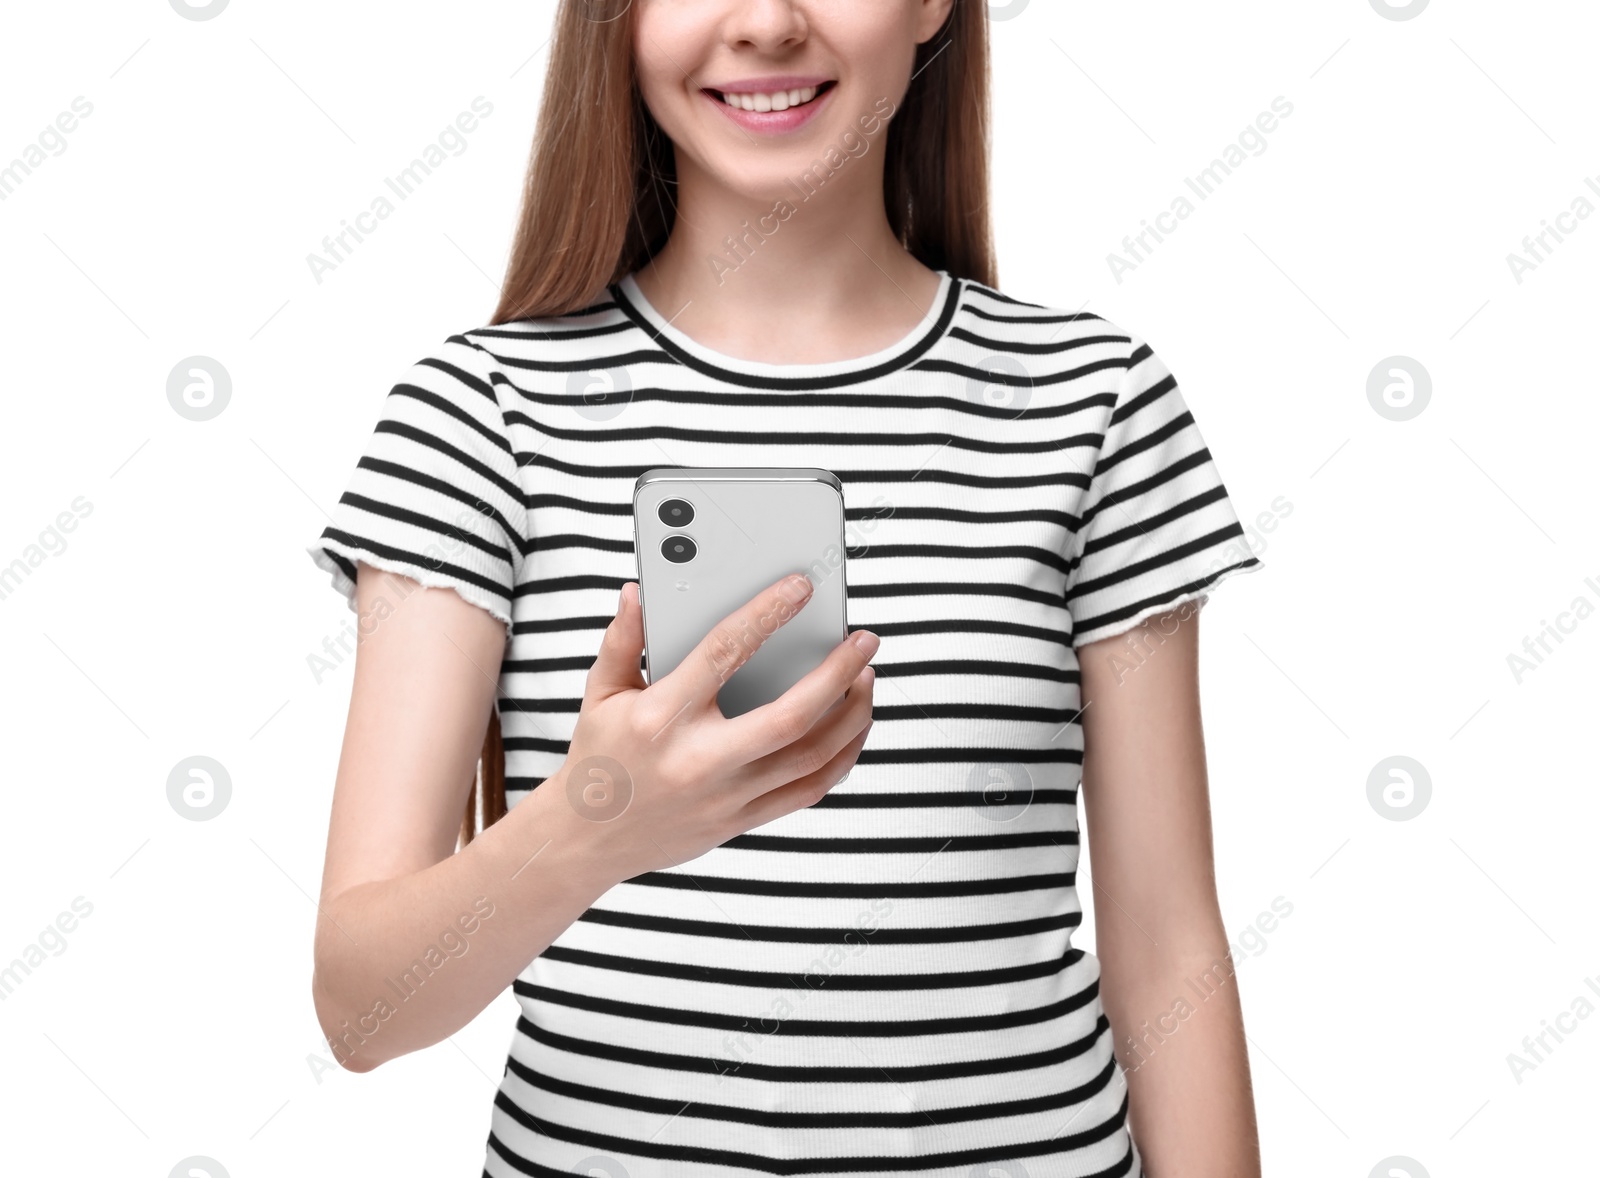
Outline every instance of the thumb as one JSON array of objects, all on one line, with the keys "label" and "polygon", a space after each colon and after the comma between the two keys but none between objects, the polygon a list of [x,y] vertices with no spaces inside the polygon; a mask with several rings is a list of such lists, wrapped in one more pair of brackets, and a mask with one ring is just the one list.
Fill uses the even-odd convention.
[{"label": "thumb", "polygon": [[603,696],[627,689],[643,689],[646,685],[641,667],[644,644],[644,634],[637,582],[625,582],[620,592],[615,616],[604,632],[597,657],[589,673],[588,684]]}]

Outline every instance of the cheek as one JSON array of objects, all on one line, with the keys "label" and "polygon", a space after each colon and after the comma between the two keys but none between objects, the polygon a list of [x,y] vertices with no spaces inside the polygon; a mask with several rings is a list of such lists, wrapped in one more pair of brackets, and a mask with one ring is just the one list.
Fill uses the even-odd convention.
[{"label": "cheek", "polygon": [[864,97],[868,106],[879,97],[886,97],[898,101],[905,91],[917,48],[903,18],[885,19],[878,13],[869,18],[855,21],[850,28],[840,31],[838,52],[849,64],[857,94]]},{"label": "cheek", "polygon": [[645,3],[635,0],[635,18],[633,30],[633,53],[640,90],[646,102],[661,122],[660,113],[669,113],[674,104],[681,109],[690,87],[680,63],[699,59],[706,34],[695,30],[690,22],[682,17],[680,5]]}]

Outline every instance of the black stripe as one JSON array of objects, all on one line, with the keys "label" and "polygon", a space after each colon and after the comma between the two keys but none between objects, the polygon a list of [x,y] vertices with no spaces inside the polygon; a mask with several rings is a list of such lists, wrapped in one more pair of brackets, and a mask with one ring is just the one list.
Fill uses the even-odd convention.
[{"label": "black stripe", "polygon": [[[612,1091],[565,1080],[543,1073],[512,1057],[508,1069],[530,1086],[557,1095],[615,1108],[727,1123],[752,1124],[774,1129],[803,1130],[865,1128],[911,1128],[930,1123],[947,1125],[1062,1109],[1094,1098],[1109,1085],[1118,1063],[1109,1058],[1103,1068],[1086,1082],[1037,1097],[947,1107],[885,1112],[847,1110],[832,1112],[804,1112],[750,1108],[699,1101],[686,1106],[683,1100]],[[1082,1040],[1085,1051],[1093,1047],[1099,1037],[1099,1030]]]},{"label": "black stripe", "polygon": [[[1049,764],[1080,765],[1083,758],[1082,751],[1072,748],[1050,748],[1044,749],[977,747],[907,747],[903,748],[863,748],[857,757],[857,765],[864,767],[890,765]],[[553,738],[511,735],[502,737],[507,752],[518,750],[545,753],[566,757],[570,742]],[[1060,834],[1060,842],[1071,844],[1077,841],[1077,833],[1068,831]],[[796,847],[791,850],[818,850],[826,847]],[[818,805],[827,805],[826,796]]]},{"label": "black stripe", "polygon": [[[1017,376],[1002,372],[993,372],[964,363],[939,359],[921,360],[915,367],[917,371],[954,375],[983,385],[1004,384],[1020,387],[1046,387],[1082,379],[1104,371],[1126,369],[1127,361],[1119,356],[1056,372],[1042,373]],[[1108,392],[1102,395],[1103,404],[1112,404],[1116,393]]]},{"label": "black stripe", "polygon": [[[351,534],[330,526],[322,532],[322,540],[355,550],[355,558],[359,559],[365,553],[384,561],[406,564],[440,577],[452,578],[477,587],[499,599],[507,596],[507,583],[495,581],[456,564],[432,559],[416,553]],[[355,580],[353,565],[348,575]]]},{"label": "black stripe", "polygon": [[[522,496],[520,487],[485,463],[448,442],[405,422],[386,420],[375,425],[375,433],[396,435],[444,455],[464,468],[477,474],[491,483],[513,502],[521,502]],[[419,473],[407,467],[364,458],[360,464],[375,469],[389,468],[392,473],[421,485],[429,486],[464,502],[476,502],[470,494],[452,484]]]},{"label": "black stripe", "polygon": [[991,286],[974,280],[968,280],[968,287],[973,293],[1004,305],[1037,310],[1052,310],[1044,305],[1025,301],[1003,293]]},{"label": "black stripe", "polygon": [[1119,424],[1127,418],[1149,406],[1176,388],[1176,378],[1170,375],[1154,383],[1142,392],[1117,407],[1110,420],[1109,425],[1114,426]]},{"label": "black stripe", "polygon": [[[963,385],[955,396],[933,391],[801,391],[764,393],[760,404],[767,409],[818,408],[828,410],[898,410],[923,414],[955,412],[968,417],[1010,421],[1020,416],[1016,407],[989,404],[973,396],[969,388]],[[736,408],[750,405],[748,392],[710,389],[671,388],[653,384],[639,384],[615,398],[621,406],[650,404]],[[1091,369],[1041,374],[1035,377],[1009,379],[970,365],[951,366],[976,387],[1006,382],[1021,387],[1064,384],[1109,368],[1122,368],[1125,362],[1117,359],[1094,365]],[[522,407],[558,409],[566,413],[591,404],[589,396],[540,387],[524,388],[498,372],[497,378]],[[1086,408],[1113,405],[1116,393],[1103,390],[1066,404],[1031,404],[1028,409],[1029,420],[1044,421],[1068,417]],[[504,415],[508,424],[522,427],[536,434],[589,439],[595,436],[593,429],[562,429],[554,416],[536,417],[519,408],[508,408]],[[578,362],[576,370],[611,367],[627,358],[606,356]],[[938,371],[919,362],[907,372]]]},{"label": "black stripe", "polygon": [[[1022,316],[997,313],[971,305],[964,305],[961,310],[963,314],[968,314],[993,322],[1020,324],[1061,324],[1080,321],[1094,321],[1105,322],[1099,315],[1089,312],[1084,312],[1030,316]],[[1119,335],[1114,338],[1119,342],[1128,342],[1128,337]]]},{"label": "black stripe", "polygon": [[[808,1019],[792,1015],[755,1029],[746,1015],[667,1007],[659,1003],[602,998],[579,991],[535,984],[517,978],[512,988],[519,999],[653,1024],[759,1034],[768,1037],[836,1038],[881,1040],[949,1034],[980,1033],[1052,1022],[1092,1003],[1098,991],[1092,985],[1050,1003],[1032,1008],[1007,1008],[996,1013],[976,1015],[948,1015],[930,1018],[885,1020]],[[908,992],[929,992],[925,986]]]},{"label": "black stripe", "polygon": [[1102,534],[1084,544],[1082,550],[1084,557],[1108,547],[1113,547],[1141,535],[1147,535],[1168,524],[1198,511],[1207,506],[1228,499],[1224,485],[1218,484],[1213,487],[1178,503],[1165,511],[1149,515],[1120,529]]},{"label": "black stripe", "polygon": [[[1034,475],[987,475],[927,468],[920,470],[852,470],[836,466],[834,473],[845,483],[876,483],[888,485],[919,483],[935,483],[991,490],[1062,487],[1088,487],[1090,475],[1076,470],[1050,470]],[[519,454],[519,465],[577,477],[614,479],[626,484],[630,493],[633,479],[648,466],[631,473],[627,470],[599,468],[567,461],[547,452],[541,452],[523,463]],[[550,496],[529,496],[527,505],[530,510],[551,504]],[[631,507],[618,500],[608,514],[631,516]],[[877,518],[870,509],[856,508],[852,519]],[[537,472],[533,477],[540,480],[543,476]]]},{"label": "black stripe", "polygon": [[[874,945],[926,945],[1009,939],[1075,928],[1081,924],[1081,912],[1070,912],[1037,918],[977,925],[913,928],[876,927],[868,934],[855,927],[836,928],[767,926],[623,912],[591,906],[577,919],[599,925],[741,941],[798,944],[857,944],[867,934]],[[1063,834],[1061,842],[1076,842]],[[952,839],[930,841],[956,842]]]},{"label": "black stripe", "polygon": [[[1103,511],[1111,507],[1136,500],[1150,491],[1176,479],[1191,471],[1205,467],[1212,460],[1209,450],[1203,447],[1193,452],[1173,460],[1143,480],[1125,485],[1105,493],[1098,501],[1085,511],[1081,523],[1086,526]],[[1086,541],[1085,549],[1092,541]]]},{"label": "black stripe", "polygon": [[[953,327],[949,337],[970,343],[995,353],[1006,353],[1022,355],[1053,355],[1086,347],[1129,342],[1125,336],[1108,335],[1073,337],[1058,340],[1049,338],[1041,342],[1011,341],[996,339],[978,334],[959,327]],[[1041,322],[1039,319],[1027,322]]]},{"label": "black stripe", "polygon": [[1099,477],[1120,463],[1129,458],[1153,448],[1193,425],[1192,415],[1185,411],[1149,433],[1120,445],[1114,452],[1102,454],[1095,468],[1095,476]]},{"label": "black stripe", "polygon": [[[694,427],[644,426],[612,429],[586,428],[563,429],[546,424],[539,431],[549,437],[581,440],[586,444],[617,447],[628,441],[670,441],[688,443],[715,443],[739,446],[795,446],[799,445],[936,447],[944,446],[957,451],[990,454],[1024,454],[1049,453],[1076,446],[1098,446],[1102,435],[1086,434],[1064,439],[1023,435],[1018,441],[953,437],[948,432],[870,431],[831,432],[824,430],[789,431],[736,431],[714,426]],[[997,417],[1016,418],[1016,409],[992,414]],[[507,414],[508,421],[519,417],[515,410]],[[537,462],[542,454],[529,456]],[[671,463],[657,463],[670,468]]]},{"label": "black stripe", "polygon": [[615,284],[608,288],[619,307],[665,356],[682,365],[731,384],[777,391],[837,388],[875,379],[906,367],[925,353],[944,336],[953,319],[967,280],[951,275],[940,311],[933,324],[905,349],[881,363],[834,374],[788,377],[756,374],[722,367],[708,362],[681,348],[671,339],[658,335],[644,313],[633,305],[619,285]]},{"label": "black stripe", "polygon": [[[348,490],[341,497],[340,502],[377,516],[428,532],[445,535],[505,561],[509,568],[514,563],[505,545],[486,540],[472,532],[456,528],[423,513],[391,505]],[[500,524],[503,533],[508,534],[512,531],[498,512],[490,511],[490,515]]]},{"label": "black stripe", "polygon": [[[999,1076],[1058,1065],[1083,1054],[1088,1048],[1081,1038],[1053,1047],[1012,1055],[923,1064],[874,1063],[865,1061],[860,1065],[801,1065],[763,1064],[750,1059],[724,1061],[671,1053],[629,1045],[603,1042],[589,1036],[567,1036],[533,1022],[524,1014],[516,1021],[515,1030],[535,1043],[576,1056],[601,1059],[670,1071],[706,1074],[735,1075],[740,1079],[787,1083],[831,1084],[891,1081],[898,1083],[929,1083],[955,1079]],[[1083,990],[1082,1010],[1098,998],[1098,983],[1092,983]],[[1098,1016],[1094,1034],[1101,1034],[1109,1025],[1103,1013]]]},{"label": "black stripe", "polygon": [[[1125,1125],[1128,1101],[1125,1093],[1116,1113],[1100,1124],[1044,1141],[1007,1147],[987,1147],[899,1157],[870,1157],[771,1158],[761,1155],[706,1147],[672,1146],[653,1141],[643,1142],[596,1132],[580,1130],[536,1117],[519,1106],[502,1089],[494,1103],[523,1126],[562,1141],[627,1157],[643,1157],[711,1165],[740,1166],[766,1173],[790,1175],[860,1172],[868,1174],[897,1173],[1050,1155],[1070,1158],[1073,1152],[1119,1133]],[[1122,1161],[1111,1167],[1079,1178],[1125,1178],[1133,1163],[1131,1148]],[[491,1130],[490,1145],[509,1162],[513,1158]],[[531,1164],[519,1161],[512,1163],[519,1168]],[[523,1171],[538,1174],[540,1170],[532,1169]]]},{"label": "black stripe", "polygon": [[1041,875],[971,878],[902,882],[863,882],[813,881],[789,879],[762,880],[712,876],[682,872],[653,871],[622,881],[629,884],[687,891],[775,897],[845,899],[891,898],[900,899],[973,896],[1071,888],[1075,885],[1076,872],[1068,871]]},{"label": "black stripe", "polygon": [[1257,558],[1251,557],[1184,585],[1177,586],[1155,595],[1097,615],[1075,620],[1075,631],[1085,633],[1133,617],[1145,610],[1171,602],[1209,586],[1226,574],[1237,570],[1254,566],[1260,563]]},{"label": "black stripe", "polygon": [[[855,992],[917,991],[923,987],[950,989],[1003,985],[1055,976],[1077,964],[1086,953],[1082,948],[1071,948],[1059,958],[1022,965],[980,970],[910,974],[864,974],[836,971],[825,976],[826,989]],[[806,980],[779,972],[641,959],[554,944],[546,948],[540,957],[586,968],[664,978],[673,978],[765,990],[786,989]]]},{"label": "black stripe", "polygon": [[1201,552],[1226,546],[1232,540],[1244,538],[1244,534],[1238,522],[1231,522],[1214,531],[1177,545],[1140,561],[1120,564],[1098,578],[1078,582],[1068,597],[1069,602],[1091,593],[1102,591],[1108,587],[1136,579],[1152,571]]}]

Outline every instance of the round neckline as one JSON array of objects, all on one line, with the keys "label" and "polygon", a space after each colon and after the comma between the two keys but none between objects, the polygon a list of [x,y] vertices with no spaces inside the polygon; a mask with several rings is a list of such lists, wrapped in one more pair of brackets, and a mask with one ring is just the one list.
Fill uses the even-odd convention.
[{"label": "round neckline", "polygon": [[962,281],[939,267],[940,281],[929,312],[910,332],[888,346],[866,355],[836,361],[805,363],[770,363],[731,356],[699,343],[674,326],[647,300],[631,272],[611,286],[612,296],[626,316],[651,336],[654,343],[683,365],[725,381],[767,387],[793,387],[814,388],[857,383],[892,373],[914,362],[948,334],[958,305]]}]

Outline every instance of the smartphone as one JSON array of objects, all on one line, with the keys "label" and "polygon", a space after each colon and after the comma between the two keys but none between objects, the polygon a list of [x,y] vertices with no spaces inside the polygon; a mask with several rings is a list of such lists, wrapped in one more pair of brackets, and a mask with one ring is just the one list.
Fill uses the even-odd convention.
[{"label": "smartphone", "polygon": [[645,633],[646,679],[650,684],[674,670],[719,622],[783,576],[804,571],[814,584],[813,594],[789,620],[763,619],[749,643],[761,645],[719,690],[718,703],[724,716],[733,717],[775,700],[820,663],[848,634],[843,494],[838,476],[822,468],[682,467],[647,469],[636,481],[634,496],[635,553]]}]

